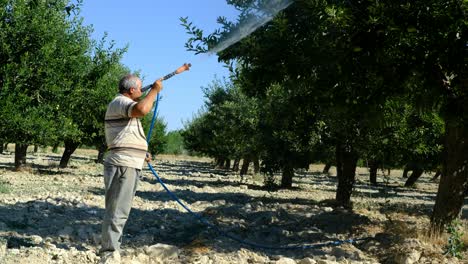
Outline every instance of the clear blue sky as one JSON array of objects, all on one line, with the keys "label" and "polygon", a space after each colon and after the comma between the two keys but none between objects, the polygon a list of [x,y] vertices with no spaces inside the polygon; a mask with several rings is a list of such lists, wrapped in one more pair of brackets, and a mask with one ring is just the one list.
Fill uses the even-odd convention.
[{"label": "clear blue sky", "polygon": [[[104,32],[108,32],[108,39],[116,42],[117,47],[124,47],[128,43],[129,47],[121,62],[133,71],[140,71],[144,79],[144,84],[150,84],[155,80],[173,71],[184,63],[192,63],[192,69],[164,82],[163,98],[159,106],[159,115],[163,117],[167,124],[168,131],[183,128],[183,121],[190,120],[203,104],[203,94],[200,88],[209,85],[216,76],[220,78],[228,76],[228,72],[221,63],[217,63],[217,55],[196,55],[192,52],[186,51],[184,45],[189,36],[180,24],[179,17],[186,17],[205,32],[210,33],[221,26],[215,22],[218,16],[224,16],[233,22],[237,17],[237,11],[223,0],[181,0],[177,1],[161,0],[137,0],[133,1],[113,0],[85,0],[81,12],[85,25],[92,25],[94,29],[93,38],[99,39],[103,36]],[[113,89],[117,91],[117,87],[108,87]]]}]

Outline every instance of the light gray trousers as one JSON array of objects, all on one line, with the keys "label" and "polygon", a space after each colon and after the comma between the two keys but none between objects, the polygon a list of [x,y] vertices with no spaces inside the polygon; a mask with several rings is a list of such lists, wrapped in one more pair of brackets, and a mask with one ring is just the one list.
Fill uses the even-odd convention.
[{"label": "light gray trousers", "polygon": [[105,194],[105,213],[102,225],[101,248],[100,252],[102,253],[108,251],[120,251],[120,239],[122,235],[122,232],[129,215],[132,206],[132,202],[135,195],[140,176],[141,176],[141,170],[133,168],[117,166],[105,163],[104,168]]}]

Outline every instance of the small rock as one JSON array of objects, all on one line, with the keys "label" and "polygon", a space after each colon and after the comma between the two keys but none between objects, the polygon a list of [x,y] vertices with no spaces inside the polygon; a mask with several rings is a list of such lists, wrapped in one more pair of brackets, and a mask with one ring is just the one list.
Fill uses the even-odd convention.
[{"label": "small rock", "polygon": [[51,241],[46,241],[44,244],[44,248],[51,250],[55,250],[56,249],[56,245],[50,242]]},{"label": "small rock", "polygon": [[294,259],[281,257],[280,259],[275,262],[275,264],[296,264],[296,261]]},{"label": "small rock", "polygon": [[7,249],[7,245],[8,241],[4,238],[0,237],[0,259],[1,259],[5,256]]},{"label": "small rock", "polygon": [[317,264],[317,261],[311,258],[305,258],[301,260],[297,263],[300,264]]},{"label": "small rock", "polygon": [[213,264],[213,262],[208,256],[204,255],[205,256],[200,257],[200,259],[194,263],[201,264]]},{"label": "small rock", "polygon": [[318,259],[317,264],[339,264],[335,261],[331,260],[327,260],[322,259],[320,260],[319,261]]},{"label": "small rock", "polygon": [[94,251],[90,250],[88,250],[87,252],[86,250],[86,255],[87,259],[93,263],[97,261],[97,257]]},{"label": "small rock", "polygon": [[214,206],[222,206],[226,205],[226,201],[224,200],[214,200],[211,204]]},{"label": "small rock", "polygon": [[331,207],[324,207],[323,210],[325,212],[332,212],[333,210],[333,208]]},{"label": "small rock", "polygon": [[41,244],[43,242],[43,238],[37,235],[32,235],[30,238],[31,242],[35,244]]},{"label": "small rock", "polygon": [[157,258],[163,260],[178,258],[179,253],[179,249],[177,247],[169,245],[159,243],[148,247],[145,247],[145,253],[151,257],[152,258]]},{"label": "small rock", "polygon": [[136,260],[139,262],[144,263],[148,263],[150,260],[149,256],[145,254],[141,253],[140,253],[136,256]]},{"label": "small rock", "polygon": [[410,251],[411,252],[401,254],[396,256],[395,259],[395,263],[400,264],[410,264],[417,263],[419,260],[421,256],[421,252],[414,249]]}]

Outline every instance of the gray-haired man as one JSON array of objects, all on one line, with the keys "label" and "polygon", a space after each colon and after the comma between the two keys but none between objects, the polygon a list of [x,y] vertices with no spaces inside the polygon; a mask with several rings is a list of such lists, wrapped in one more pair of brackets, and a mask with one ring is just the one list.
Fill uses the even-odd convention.
[{"label": "gray-haired man", "polygon": [[127,75],[119,81],[119,94],[109,103],[105,117],[105,134],[109,153],[104,163],[105,199],[105,213],[102,226],[101,249],[101,263],[120,263],[120,239],[122,235],[122,231],[129,215],[143,165],[145,160],[149,161],[150,157],[147,153],[148,148],[143,128],[139,119],[151,111],[157,94],[163,89],[161,80],[156,81],[146,97],[140,100],[142,84],[141,80],[135,75]]}]

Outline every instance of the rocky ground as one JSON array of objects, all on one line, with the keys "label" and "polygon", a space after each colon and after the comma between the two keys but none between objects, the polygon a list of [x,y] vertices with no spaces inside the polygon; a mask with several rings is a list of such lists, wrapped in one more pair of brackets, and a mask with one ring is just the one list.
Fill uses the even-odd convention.
[{"label": "rocky ground", "polygon": [[[432,182],[429,175],[423,176],[414,188],[404,188],[401,172],[396,170],[386,177],[379,175],[380,185],[376,187],[368,185],[368,171],[364,167],[358,170],[356,187],[352,196],[354,210],[347,210],[333,205],[337,181],[333,170],[327,175],[320,173],[322,165],[312,165],[308,171],[297,172],[292,189],[269,191],[264,188],[262,175],[250,175],[241,183],[237,173],[213,169],[208,159],[184,157],[160,156],[153,164],[167,186],[184,204],[216,226],[209,228],[172,199],[149,171],[145,169],[123,237],[122,263],[278,263],[322,264],[343,263],[468,263],[468,251],[466,247],[459,251],[461,259],[443,253],[449,236],[438,239],[425,236],[437,189],[437,182]],[[102,165],[93,163],[97,152],[89,150],[78,150],[67,169],[58,169],[60,155],[49,152],[28,153],[29,170],[13,172],[14,154],[9,152],[0,153],[0,263],[98,263],[99,234],[104,202],[103,192]],[[459,236],[468,244],[468,206],[465,206],[460,226],[465,234]],[[353,243],[316,247],[317,244],[333,241],[363,238]],[[225,234],[250,243],[246,244],[227,238]],[[280,249],[286,246],[302,246],[306,248]],[[260,248],[256,244],[278,248]]]}]

